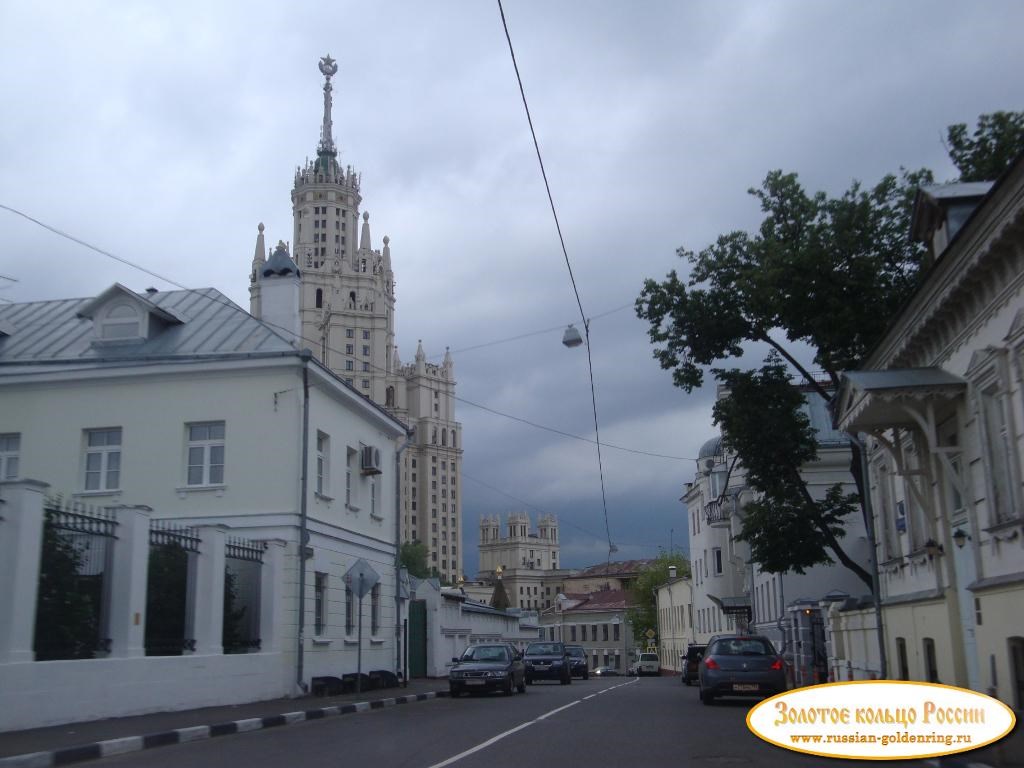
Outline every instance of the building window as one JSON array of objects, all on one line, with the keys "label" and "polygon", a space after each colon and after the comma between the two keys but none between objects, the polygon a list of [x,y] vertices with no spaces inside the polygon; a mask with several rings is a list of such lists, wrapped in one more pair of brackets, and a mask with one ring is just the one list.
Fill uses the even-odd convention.
[{"label": "building window", "polygon": [[375,480],[371,478],[369,483],[370,497],[370,512],[371,516],[377,515],[376,504],[376,485]]},{"label": "building window", "polygon": [[187,425],[188,438],[187,455],[188,460],[187,473],[187,485],[192,486],[215,485],[224,484],[225,438],[225,422],[207,422]]},{"label": "building window", "polygon": [[350,328],[347,328],[345,332],[346,338],[354,338],[354,330]]},{"label": "building window", "polygon": [[723,567],[722,550],[719,548],[712,548],[713,571],[715,575],[721,575],[723,572]]},{"label": "building window", "polygon": [[363,389],[369,389],[369,380],[367,379],[362,379],[361,385]]},{"label": "building window", "polygon": [[318,430],[316,441],[316,466],[317,470],[316,485],[316,493],[324,495],[329,492],[328,474],[329,470],[330,446],[330,439],[328,435]]},{"label": "building window", "polygon": [[370,364],[367,362],[363,362],[362,365],[362,371],[365,372],[369,372],[370,370]]},{"label": "building window", "polygon": [[349,371],[353,371],[354,369],[354,362],[351,360],[346,360],[345,363],[345,370]]},{"label": "building window", "polygon": [[571,624],[569,628],[570,639],[571,643],[576,641],[576,626]]},{"label": "building window", "polygon": [[122,436],[120,427],[111,429],[102,429],[86,430],[86,444],[84,490],[91,491],[115,490],[120,487],[121,444]]},{"label": "building window", "polygon": [[381,588],[379,582],[373,586],[371,593],[371,635],[378,635],[381,625]]},{"label": "building window", "polygon": [[100,322],[100,339],[124,339],[141,336],[139,315],[135,307],[125,303],[121,303],[111,306]]},{"label": "building window", "polygon": [[323,308],[323,290],[317,287],[315,295],[315,308]]},{"label": "building window", "polygon": [[353,344],[346,344],[345,347],[345,351],[347,355],[351,355],[354,354],[354,348]]},{"label": "building window", "polygon": [[602,624],[602,641],[609,641],[609,627],[607,623]]},{"label": "building window", "polygon": [[367,340],[370,338],[370,334],[369,330],[364,329],[362,332],[362,339]]},{"label": "building window", "polygon": [[326,604],[327,574],[322,572],[316,572],[314,586],[314,632],[317,636],[323,634],[325,624]]},{"label": "building window", "polygon": [[6,434],[0,434],[0,480],[15,480],[19,475],[20,433],[10,433]]},{"label": "building window", "polygon": [[613,629],[613,641],[620,641],[620,624],[616,623],[612,625]]},{"label": "building window", "polygon": [[923,638],[923,650],[925,666],[926,682],[938,683],[939,679],[936,652],[934,639],[930,638]]},{"label": "building window", "polygon": [[597,626],[598,625],[595,624],[591,625],[591,640],[596,642],[597,640]]},{"label": "building window", "polygon": [[899,680],[910,680],[906,642],[906,639],[902,637],[896,637],[897,660]]},{"label": "building window", "polygon": [[345,499],[346,506],[350,508],[352,501],[352,475],[354,458],[356,455],[356,451],[348,447],[346,459],[346,476]]},{"label": "building window", "polygon": [[362,353],[365,357],[370,355],[370,349],[369,345],[363,345],[362,348]]},{"label": "building window", "polygon": [[347,635],[351,635],[354,631],[355,617],[355,608],[356,604],[353,590],[348,586],[345,587],[345,631]]},{"label": "building window", "polygon": [[984,465],[988,470],[990,492],[992,496],[991,503],[988,504],[991,524],[997,524],[1011,519],[1013,515],[1013,501],[1011,492],[1013,449],[1009,433],[1003,398],[995,386],[981,392],[981,409],[983,421],[984,441],[987,456]]}]

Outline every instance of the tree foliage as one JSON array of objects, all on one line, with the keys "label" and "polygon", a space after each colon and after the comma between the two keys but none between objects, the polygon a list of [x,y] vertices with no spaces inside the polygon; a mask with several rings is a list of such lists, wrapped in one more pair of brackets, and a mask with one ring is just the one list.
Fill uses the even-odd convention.
[{"label": "tree foliage", "polygon": [[99,635],[99,579],[80,575],[83,557],[71,539],[62,534],[52,520],[52,514],[47,512],[43,532],[34,639],[35,660],[78,659],[94,657]]},{"label": "tree foliage", "polygon": [[968,126],[962,123],[949,126],[947,132],[947,147],[950,157],[960,173],[960,181],[992,181],[998,178],[1024,149],[1024,112],[997,111],[993,113],[980,115],[973,134],[968,135]]},{"label": "tree foliage", "polygon": [[[829,401],[842,371],[858,369],[916,285],[925,248],[908,237],[913,198],[918,187],[933,182],[931,171],[902,169],[868,188],[855,181],[839,197],[805,191],[796,174],[773,170],[750,194],[758,199],[764,219],[756,233],[728,232],[698,253],[680,247],[678,254],[686,263],[686,278],[672,270],[662,282],[647,280],[636,303],[637,316],[648,321],[655,359],[672,373],[674,384],[689,392],[702,385],[708,367],[742,355],[749,343],[765,344],[775,353],[758,372],[714,369],[715,376],[732,390],[716,407],[716,418],[729,445],[736,451],[761,499],[747,507],[742,536],[763,568],[771,571],[802,570],[835,557],[866,581],[866,574],[841,549],[842,518],[854,508],[854,499],[835,485],[820,499],[812,499],[799,477],[799,466],[817,454],[814,434],[800,418],[800,405],[789,377],[794,370],[807,387]],[[964,181],[997,177],[1024,147],[1024,115],[999,112],[981,116],[972,137],[963,125],[949,126],[949,152]],[[803,344],[813,350],[813,366],[824,372],[832,387],[811,375],[789,348]],[[851,472],[862,495],[858,447],[854,443]]]},{"label": "tree foliage", "polygon": [[639,641],[640,636],[649,629],[658,630],[658,617],[655,593],[658,586],[665,584],[669,579],[669,567],[673,565],[677,567],[677,577],[690,576],[690,564],[686,557],[677,553],[662,553],[643,570],[639,574],[629,590],[632,606],[628,612],[627,619],[632,626],[634,637]]},{"label": "tree foliage", "polygon": [[406,567],[410,575],[419,578],[428,578],[431,574],[431,570],[428,564],[428,551],[425,543],[418,541],[402,543],[400,550],[400,561],[402,566]]},{"label": "tree foliage", "polygon": [[750,544],[752,558],[767,572],[804,571],[814,565],[833,563],[833,555],[871,587],[871,575],[847,555],[839,542],[845,536],[844,519],[857,508],[857,495],[845,494],[839,484],[828,489],[822,499],[813,497],[800,474],[802,466],[817,459],[817,443],[814,430],[802,407],[807,392],[794,386],[781,358],[773,354],[758,371],[727,370],[716,373],[731,395],[721,399],[714,406],[714,421],[721,426],[728,447],[742,458],[747,481],[761,492],[759,498],[745,506],[742,531],[737,538]]}]

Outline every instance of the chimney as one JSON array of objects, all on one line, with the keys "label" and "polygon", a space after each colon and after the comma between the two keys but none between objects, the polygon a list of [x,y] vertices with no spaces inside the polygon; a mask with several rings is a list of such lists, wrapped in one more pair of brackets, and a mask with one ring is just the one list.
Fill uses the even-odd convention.
[{"label": "chimney", "polygon": [[669,577],[670,580],[675,580],[677,577],[677,567],[673,565],[668,567]]}]

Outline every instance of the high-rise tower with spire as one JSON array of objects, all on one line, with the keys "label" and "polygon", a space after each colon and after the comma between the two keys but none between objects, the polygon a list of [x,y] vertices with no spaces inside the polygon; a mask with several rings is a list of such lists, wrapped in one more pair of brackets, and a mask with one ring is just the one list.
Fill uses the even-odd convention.
[{"label": "high-rise tower with spire", "polygon": [[[403,542],[420,541],[427,545],[429,565],[452,583],[462,574],[461,425],[455,420],[453,359],[447,349],[441,363],[429,363],[420,341],[413,363],[402,364],[394,334],[395,284],[388,236],[383,237],[381,251],[372,247],[368,212],[361,212],[361,174],[340,165],[333,133],[331,78],[338,73],[338,64],[328,55],[318,63],[323,77],[323,115],[315,158],[296,169],[292,191],[294,261],[301,271],[299,309],[302,346],[310,348],[317,359],[362,394],[395,414],[416,431],[413,442],[403,454],[401,485],[401,526]],[[264,226],[260,224],[250,276],[251,314],[267,318],[274,312],[261,280],[266,257]]]}]

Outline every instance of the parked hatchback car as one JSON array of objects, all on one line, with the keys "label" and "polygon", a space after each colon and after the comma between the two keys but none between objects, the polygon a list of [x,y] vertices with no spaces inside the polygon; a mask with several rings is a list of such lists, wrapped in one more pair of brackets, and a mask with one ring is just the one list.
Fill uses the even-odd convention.
[{"label": "parked hatchback car", "polygon": [[683,684],[689,686],[698,679],[699,663],[703,657],[706,647],[704,644],[689,644],[686,651],[682,656],[682,672],[681,676]]},{"label": "parked hatchback car", "polygon": [[784,661],[767,637],[750,635],[714,638],[708,645],[699,666],[698,679],[701,701],[706,705],[712,704],[716,698],[724,696],[749,696],[764,697],[785,691],[787,687]]},{"label": "parked hatchback car", "polygon": [[571,683],[570,659],[562,642],[536,642],[528,645],[523,658],[525,665],[525,681],[529,686],[534,680],[543,679],[550,679],[559,680],[564,686]]},{"label": "parked hatchback car", "polygon": [[585,680],[589,679],[589,667],[585,650],[582,646],[576,645],[566,645],[565,647],[570,659],[570,672],[572,676],[580,677]]},{"label": "parked hatchback car", "polygon": [[453,664],[449,671],[449,682],[451,697],[458,697],[464,692],[482,692],[500,690],[506,695],[511,695],[514,689],[521,693],[525,693],[525,666],[517,650],[509,643],[475,645],[468,647],[461,656],[453,659]]}]

